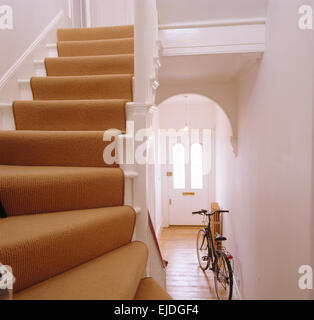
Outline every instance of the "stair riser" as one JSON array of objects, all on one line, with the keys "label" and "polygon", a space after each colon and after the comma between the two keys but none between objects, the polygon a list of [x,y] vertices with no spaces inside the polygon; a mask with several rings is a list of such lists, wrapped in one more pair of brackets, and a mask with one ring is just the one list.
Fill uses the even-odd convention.
[{"label": "stair riser", "polygon": [[42,77],[47,76],[46,70],[44,62],[44,60],[34,60],[34,74],[37,76]]},{"label": "stair riser", "polygon": [[0,104],[0,130],[15,130],[15,126],[13,114],[12,105],[10,104]]},{"label": "stair riser", "polygon": [[31,89],[30,80],[18,80],[18,84],[20,96],[21,101],[22,100],[32,100],[33,98],[32,90]]},{"label": "stair riser", "polygon": [[55,43],[50,43],[52,44],[47,44],[47,47],[46,45],[48,52],[48,57],[58,57],[58,53],[57,44]]}]

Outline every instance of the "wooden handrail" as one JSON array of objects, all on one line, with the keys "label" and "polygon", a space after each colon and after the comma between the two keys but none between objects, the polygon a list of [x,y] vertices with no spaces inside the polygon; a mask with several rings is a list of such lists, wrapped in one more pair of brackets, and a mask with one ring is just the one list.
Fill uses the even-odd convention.
[{"label": "wooden handrail", "polygon": [[154,241],[157,248],[157,250],[159,254],[160,260],[162,264],[163,268],[166,268],[168,264],[168,261],[163,259],[161,251],[156,234],[152,221],[149,211],[148,212],[148,224],[151,232],[153,236]]}]

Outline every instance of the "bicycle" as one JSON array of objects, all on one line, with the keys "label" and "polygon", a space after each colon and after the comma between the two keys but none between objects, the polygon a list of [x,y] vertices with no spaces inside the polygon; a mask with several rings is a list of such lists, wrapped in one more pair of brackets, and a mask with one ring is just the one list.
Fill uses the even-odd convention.
[{"label": "bicycle", "polygon": [[200,211],[192,212],[192,214],[199,214],[208,218],[208,225],[199,231],[197,237],[197,255],[200,268],[204,271],[208,269],[213,271],[214,274],[215,288],[216,293],[219,300],[232,300],[233,284],[233,273],[230,261],[232,257],[222,245],[222,241],[228,240],[220,234],[216,233],[215,239],[217,242],[217,249],[215,249],[211,227],[211,218],[214,214],[227,213],[230,211],[226,210],[218,210],[211,213],[203,209]]}]

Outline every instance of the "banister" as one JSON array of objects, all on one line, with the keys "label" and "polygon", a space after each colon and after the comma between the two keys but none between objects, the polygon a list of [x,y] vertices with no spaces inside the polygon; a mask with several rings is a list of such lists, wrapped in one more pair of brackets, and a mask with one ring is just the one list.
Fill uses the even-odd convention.
[{"label": "banister", "polygon": [[[134,57],[133,102],[127,104],[126,110],[128,119],[134,122],[134,132],[148,127],[148,113],[149,107],[154,106],[156,90],[158,86],[159,51],[160,51],[158,40],[158,19],[157,4],[156,0],[134,0]],[[138,177],[134,179],[133,192],[133,204],[141,209],[142,213],[138,215],[136,225],[136,234],[137,240],[146,241],[153,253],[150,258],[152,262],[148,264],[147,273],[158,278],[163,278],[165,283],[165,274],[164,270],[168,263],[163,259],[151,218],[148,211],[148,216],[142,214],[149,209],[145,195],[148,189],[147,182],[147,173],[145,165],[135,163],[132,169],[139,173]],[[160,260],[161,264],[159,265],[158,261],[154,261],[154,259]],[[141,142],[135,142],[135,147]],[[147,233],[149,227],[151,235]],[[157,262],[158,266],[157,269],[155,263]]]},{"label": "banister", "polygon": [[148,214],[148,225],[153,237],[154,241],[155,244],[160,258],[161,263],[164,269],[167,267],[168,263],[168,261],[163,259],[161,251],[157,238],[155,230],[151,219],[150,212],[148,211],[147,210]]}]

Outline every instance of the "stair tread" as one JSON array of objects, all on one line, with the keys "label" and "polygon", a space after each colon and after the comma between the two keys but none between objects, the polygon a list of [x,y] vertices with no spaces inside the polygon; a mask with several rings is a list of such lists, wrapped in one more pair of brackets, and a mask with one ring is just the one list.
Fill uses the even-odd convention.
[{"label": "stair tread", "polygon": [[125,54],[134,54],[134,38],[125,38],[123,39],[119,39],[97,40],[75,41],[58,41],[57,46],[58,53],[59,57],[80,56],[93,56],[102,55]]},{"label": "stair tread", "polygon": [[40,166],[12,166],[0,165],[0,198],[4,208],[8,216],[49,212],[86,209],[119,206],[123,205],[124,191],[124,172],[119,168],[54,167]]},{"label": "stair tread", "polygon": [[156,281],[152,278],[146,278],[142,279],[138,287],[134,300],[172,300],[172,298]]},{"label": "stair tread", "polygon": [[133,74],[115,74],[111,75],[74,76],[50,77],[31,77],[31,84],[34,100],[68,100],[91,99],[123,99],[132,100],[132,82]]},{"label": "stair tread", "polygon": [[68,28],[58,29],[57,34],[58,32],[58,41],[85,40],[109,39],[117,39],[129,37],[134,37],[134,25],[122,25],[120,26],[95,27],[89,28]]},{"label": "stair tread", "polygon": [[[103,156],[104,149],[111,144],[114,139],[110,132],[106,133],[102,131],[43,131],[19,130],[17,131],[0,131],[0,164],[5,165],[18,165],[41,166],[58,166],[89,167],[117,167],[116,163],[105,163]],[[104,141],[104,136],[107,136],[109,141]]]},{"label": "stair tread", "polygon": [[140,280],[145,269],[148,253],[145,244],[138,242],[133,242],[113,251],[54,277],[37,284],[14,295],[13,299],[20,300],[132,300],[135,295]]},{"label": "stair tread", "polygon": [[125,105],[127,101],[126,99],[106,100],[98,99],[100,100],[53,100],[21,101],[14,101],[13,106],[16,128],[18,130],[60,130],[64,131],[87,130],[100,131],[115,128],[125,133],[126,127]]},{"label": "stair tread", "polygon": [[131,241],[135,220],[135,211],[129,206],[116,207],[71,211],[18,216],[0,219],[0,250],[1,262],[12,267],[17,280],[14,286],[16,292],[30,286],[103,254],[126,244]]},{"label": "stair tread", "polygon": [[45,58],[45,64],[48,77],[49,76],[61,76],[84,75],[91,75],[114,74],[134,74],[134,54],[123,54],[121,55],[109,55],[91,56],[79,57],[81,56],[69,57]]}]

